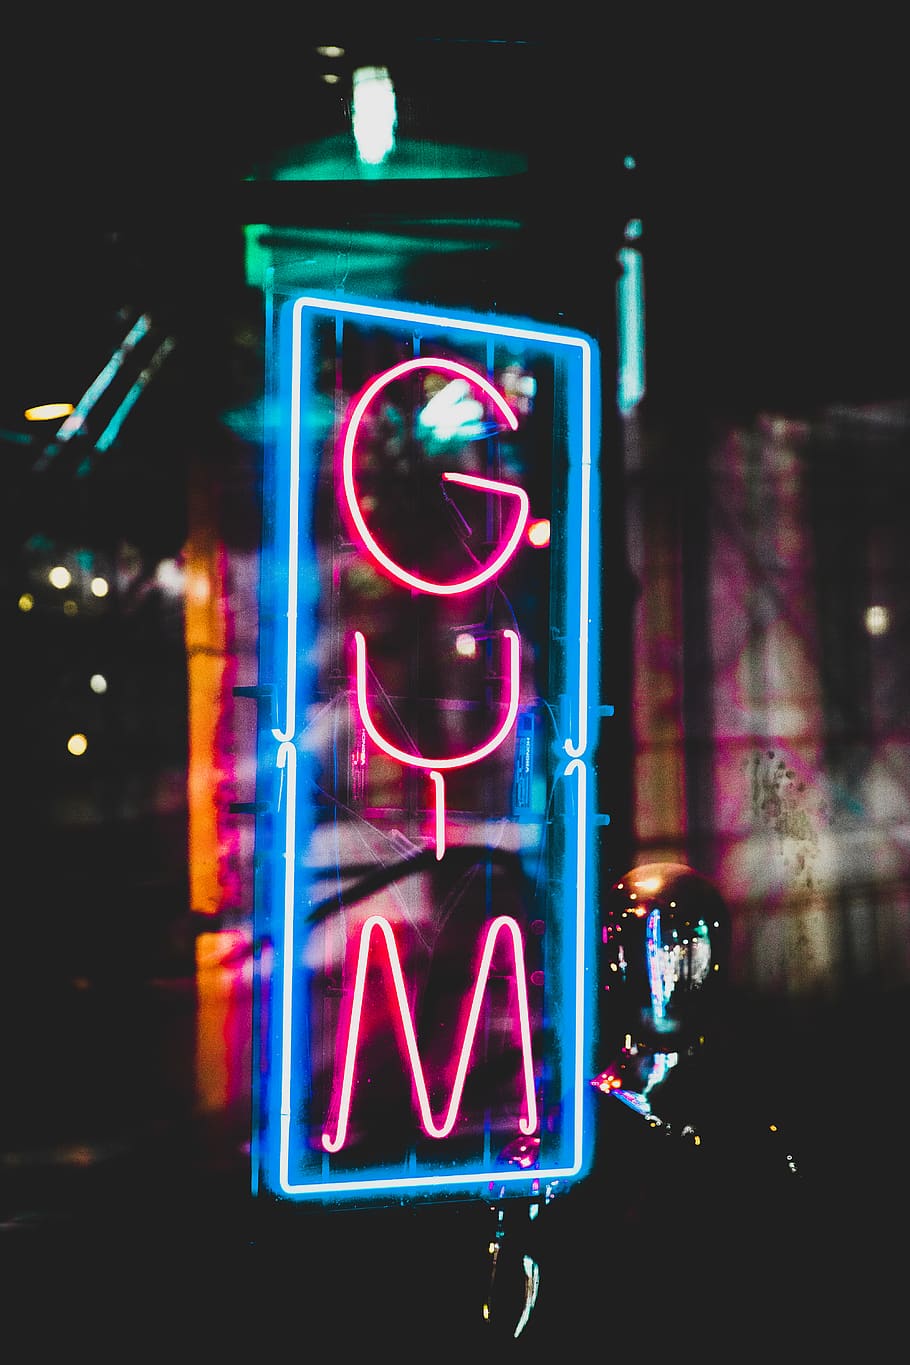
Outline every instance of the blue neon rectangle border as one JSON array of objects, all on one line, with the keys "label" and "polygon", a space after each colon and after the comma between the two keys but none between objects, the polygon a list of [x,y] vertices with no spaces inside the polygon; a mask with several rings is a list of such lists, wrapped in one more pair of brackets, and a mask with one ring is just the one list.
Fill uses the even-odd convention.
[{"label": "blue neon rectangle border", "polygon": [[[592,338],[571,329],[545,328],[532,321],[307,293],[287,299],[282,311],[291,318],[281,356],[282,403],[288,405],[275,455],[271,565],[264,575],[263,596],[270,598],[274,619],[285,616],[287,633],[283,642],[273,634],[267,667],[283,666],[285,676],[276,693],[272,780],[279,770],[283,806],[277,826],[284,872],[280,887],[266,887],[274,958],[262,1000],[267,1000],[268,1064],[262,1133],[254,1134],[254,1147],[263,1161],[263,1179],[272,1192],[288,1199],[325,1201],[488,1191],[494,1185],[502,1192],[522,1194],[539,1184],[575,1180],[590,1167],[591,1102],[585,1069],[590,1066],[593,1018],[592,982],[593,896],[596,868],[593,846],[594,751],[599,710],[595,693],[599,667],[599,562],[597,449],[600,433],[599,351]],[[294,1090],[291,1055],[294,1002],[293,956],[295,875],[299,836],[309,825],[297,801],[296,701],[300,685],[297,626],[300,609],[300,528],[307,491],[302,487],[303,427],[307,394],[303,392],[304,333],[316,315],[370,319],[414,327],[520,341],[563,352],[569,362],[568,545],[578,544],[578,555],[566,561],[566,596],[577,595],[575,650],[567,649],[565,762],[561,777],[576,780],[572,805],[577,813],[574,854],[576,967],[573,984],[575,1005],[571,1160],[563,1165],[526,1169],[480,1169],[447,1174],[338,1177],[327,1180],[294,1181],[290,1176]],[[275,582],[286,566],[284,599],[279,606]]]}]

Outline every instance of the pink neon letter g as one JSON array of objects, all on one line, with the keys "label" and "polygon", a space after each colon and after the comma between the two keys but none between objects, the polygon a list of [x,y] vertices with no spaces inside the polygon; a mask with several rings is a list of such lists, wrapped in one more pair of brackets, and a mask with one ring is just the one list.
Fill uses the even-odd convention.
[{"label": "pink neon letter g", "polygon": [[343,494],[348,509],[365,548],[396,580],[415,590],[443,596],[468,592],[493,578],[511,558],[523,534],[529,516],[529,503],[527,493],[517,485],[449,471],[440,475],[444,480],[515,499],[517,503],[517,515],[510,533],[489,561],[466,578],[448,582],[440,582],[420,577],[407,571],[384,551],[368,527],[358,501],[353,470],[356,439],[365,413],[376,394],[393,381],[410,372],[421,368],[454,374],[481,388],[493,403],[512,431],[517,429],[517,419],[501,394],[484,376],[456,361],[442,358],[416,358],[396,365],[373,379],[362,392],[350,414],[344,439],[342,467]]}]

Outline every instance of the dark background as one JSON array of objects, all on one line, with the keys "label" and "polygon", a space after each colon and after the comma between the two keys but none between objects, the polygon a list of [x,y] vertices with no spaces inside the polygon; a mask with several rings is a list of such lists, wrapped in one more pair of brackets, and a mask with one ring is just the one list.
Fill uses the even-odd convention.
[{"label": "dark background", "polygon": [[[348,46],[354,60],[382,60],[414,102],[444,87],[429,135],[450,142],[506,142],[505,125],[530,72],[540,86],[525,144],[530,146],[536,211],[558,246],[545,266],[576,300],[610,273],[616,221],[636,212],[645,224],[649,403],[675,421],[722,422],[760,412],[811,413],[829,404],[907,401],[908,230],[904,48],[897,23],[816,23],[736,9],[729,20],[641,5],[597,23],[579,13],[530,38],[363,37]],[[242,181],[284,148],[316,139],[335,124],[339,96],[318,83],[311,48],[325,36],[288,17],[219,15],[207,30],[142,11],[93,25],[81,13],[8,22],[0,93],[0,257],[3,329],[0,429],[21,432],[21,412],[57,376],[75,402],[123,332],[124,310],[148,308],[178,335],[198,404],[188,412],[181,383],[156,420],[167,434],[177,412],[191,440],[237,397],[237,318],[247,308],[240,229],[250,202]],[[181,1119],[193,1084],[184,1047],[193,1009],[178,993],[149,1012],[124,983],[65,1032],[65,1019],[8,1009],[3,1016],[9,1066],[4,1098],[18,1156],[4,1167],[10,1212],[1,1241],[32,1286],[69,1296],[64,1333],[85,1345],[122,1317],[125,1347],[158,1330],[168,1342],[211,1339],[235,1353],[271,1321],[308,1333],[320,1308],[336,1333],[361,1299],[365,1336],[372,1321],[387,1346],[413,1340],[388,1292],[402,1264],[422,1332],[453,1333],[488,1233],[485,1209],[439,1209],[430,1221],[406,1210],[329,1219],[303,1250],[299,1229],[251,1215],[244,1164],[224,1165],[223,1137]],[[877,1335],[897,1307],[880,1215],[902,1191],[900,1136],[904,1026],[890,1006],[870,1017],[859,1007],[810,1021],[783,1087],[811,1153],[824,1150],[822,1192],[796,1220],[751,1246],[741,1224],[731,1254],[743,1264],[735,1312],[714,1334],[707,1321],[722,1292],[692,1235],[702,1216],[716,1229],[725,1190],[679,1185],[658,1211],[668,1219],[651,1242],[640,1227],[628,1244],[655,1270],[659,1316],[679,1326],[675,1337],[727,1360],[760,1322],[773,1338],[797,1327],[807,1341],[836,1340],[841,1322]],[[624,1346],[648,1339],[648,1302],[615,1249],[602,1280],[581,1248],[613,1242],[613,1224],[575,1203],[570,1238],[580,1274],[550,1337],[600,1321],[605,1279],[622,1310]],[[132,1116],[143,1140],[81,1170],[27,1162],[27,1138],[73,1112],[94,1114],[88,1130],[96,1146]],[[31,522],[35,489],[13,444],[2,525],[9,546]],[[180,459],[145,523],[176,549],[184,526]],[[41,925],[21,931],[24,882],[9,874],[10,942],[42,943]],[[725,1097],[737,1064],[754,1077],[772,1040],[746,1032],[747,1052],[716,1079]],[[9,867],[35,867],[26,820],[10,819]],[[24,970],[7,948],[7,1000],[42,978],[40,957]],[[31,789],[25,736],[7,770],[11,790]],[[55,1058],[45,1077],[55,1096],[28,1078],[32,1051]],[[735,1094],[733,1131],[752,1120],[754,1095]],[[17,679],[8,663],[4,704],[15,724]],[[501,127],[475,92],[494,81]],[[794,1256],[812,1293],[793,1295]],[[620,165],[630,150],[638,161],[632,188]],[[835,1115],[842,1126],[835,1149],[822,1142]],[[783,1032],[772,1039],[775,1056],[790,1044]],[[33,1120],[18,1108],[40,1098]]]},{"label": "dark background", "polygon": [[[719,19],[640,6],[611,15],[594,36],[580,19],[526,39],[362,36],[348,46],[351,61],[382,60],[421,111],[433,110],[425,136],[453,142],[527,143],[557,221],[576,224],[575,251],[597,254],[597,222],[616,212],[619,158],[634,150],[647,256],[650,389],[667,403],[773,409],[895,397],[906,373],[907,201],[902,188],[906,123],[899,37],[892,24]],[[310,27],[283,17],[239,30],[223,23],[206,32],[149,22],[127,35],[69,20],[46,34],[21,18],[10,25],[2,95],[4,311],[19,339],[5,354],[4,396],[48,363],[76,364],[106,312],[145,292],[183,313],[206,309],[210,329],[228,301],[224,282],[238,279],[239,182],[281,149],[316,139],[334,124],[341,92],[320,83]],[[540,98],[510,98],[509,81],[525,91],[536,81]],[[509,126],[510,104],[530,128]]]}]

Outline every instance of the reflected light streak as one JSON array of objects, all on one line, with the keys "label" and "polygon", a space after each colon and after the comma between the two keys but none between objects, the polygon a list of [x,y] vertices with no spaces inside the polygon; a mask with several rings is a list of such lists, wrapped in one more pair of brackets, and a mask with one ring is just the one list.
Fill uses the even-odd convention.
[{"label": "reflected light streak", "polygon": [[489,923],[468,1017],[465,1027],[457,1069],[445,1117],[439,1123],[433,1118],[428,1092],[407,997],[407,991],[392,927],[386,917],[374,915],[365,922],[361,932],[339,1100],[337,1125],[334,1137],[323,1131],[322,1146],[329,1153],[338,1152],[346,1141],[347,1135],[367,968],[373,932],[378,931],[383,938],[392,975],[422,1125],[427,1135],[436,1138],[446,1137],[454,1126],[464,1086],[478,1024],[482,1001],[497,939],[502,932],[511,939],[515,974],[527,1113],[519,1122],[520,1131],[528,1137],[537,1130],[537,1112],[528,1004],[521,933],[515,919],[502,915]]},{"label": "reflected light streak", "polygon": [[514,1331],[513,1338],[517,1339],[525,1328],[529,1320],[538,1296],[540,1276],[539,1267],[536,1261],[528,1255],[523,1255],[522,1264],[525,1277],[525,1299],[522,1312]]},{"label": "reflected light streak", "polygon": [[666,1005],[672,989],[668,987],[665,975],[665,955],[661,942],[661,918],[659,908],[654,908],[648,916],[646,924],[646,947],[649,985],[653,1012],[657,1021],[663,1020],[666,1013]]},{"label": "reflected light streak", "polygon": [[91,409],[112,381],[128,355],[148,332],[151,325],[150,317],[143,313],[131,328],[121,344],[115,351],[56,433],[56,440],[60,442],[68,440],[82,428]]},{"label": "reflected light streak", "polygon": [[140,396],[174,347],[175,343],[172,338],[166,337],[157,348],[149,363],[140,373],[95,443],[95,448],[100,452],[107,450],[114,442],[126,418]]},{"label": "reflected light streak", "polygon": [[644,277],[641,252],[625,246],[617,254],[617,259],[623,270],[616,285],[619,340],[619,366],[617,402],[621,414],[627,414],[633,410],[645,395]]}]

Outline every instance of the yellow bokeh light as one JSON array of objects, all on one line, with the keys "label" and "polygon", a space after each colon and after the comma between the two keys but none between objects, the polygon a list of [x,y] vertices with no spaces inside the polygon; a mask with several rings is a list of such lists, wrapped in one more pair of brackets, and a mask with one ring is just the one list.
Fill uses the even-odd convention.
[{"label": "yellow bokeh light", "polygon": [[85,735],[77,732],[71,735],[67,742],[67,749],[70,754],[76,756],[82,756],[86,751],[88,746],[88,742]]},{"label": "yellow bokeh light", "polygon": [[18,607],[20,611],[27,612],[33,609],[34,603],[34,599],[32,595],[26,592],[20,595],[18,602]]},{"label": "yellow bokeh light", "polygon": [[63,589],[69,586],[72,580],[69,570],[64,565],[56,565],[48,572],[48,579],[52,586],[59,589]]},{"label": "yellow bokeh light", "polygon": [[887,633],[890,625],[890,617],[887,607],[880,605],[871,605],[865,611],[865,628],[870,635],[877,636]]},{"label": "yellow bokeh light", "polygon": [[455,642],[455,649],[457,654],[463,657],[475,657],[477,652],[477,643],[475,637],[469,633],[462,632],[457,635]]},{"label": "yellow bokeh light", "polygon": [[24,411],[24,418],[29,421],[41,421],[52,420],[69,416],[73,411],[73,404],[68,402],[55,402],[42,404],[30,407]]},{"label": "yellow bokeh light", "polygon": [[107,580],[101,576],[96,576],[91,581],[90,588],[93,595],[99,598],[106,596],[109,590],[109,585]]}]

